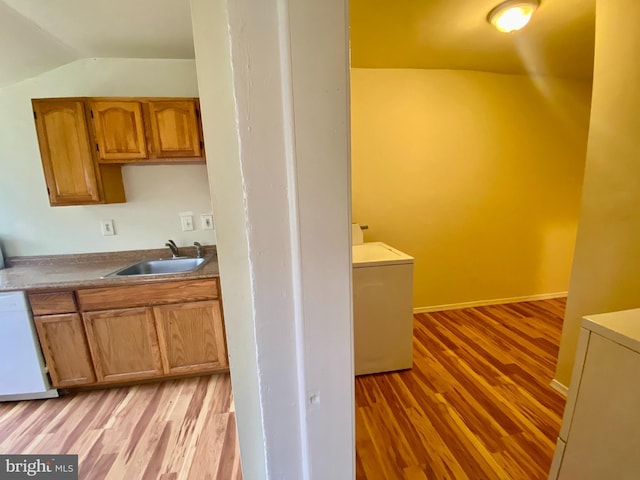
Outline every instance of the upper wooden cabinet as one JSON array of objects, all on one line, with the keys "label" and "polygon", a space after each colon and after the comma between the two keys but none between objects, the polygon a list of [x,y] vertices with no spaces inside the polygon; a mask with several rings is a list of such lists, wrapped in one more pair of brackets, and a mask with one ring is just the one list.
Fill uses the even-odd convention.
[{"label": "upper wooden cabinet", "polygon": [[198,99],[160,99],[146,98],[116,99],[102,98],[90,99],[91,117],[97,143],[97,154],[101,163],[157,163],[204,162],[199,117]]},{"label": "upper wooden cabinet", "polygon": [[134,101],[91,101],[90,105],[92,118],[98,147],[98,157],[103,160],[125,160],[147,158],[147,145],[143,120],[142,103]]},{"label": "upper wooden cabinet", "polygon": [[33,99],[32,103],[49,201],[52,206],[121,203],[126,201],[120,165],[127,163],[150,164],[173,163],[201,163],[205,162],[198,98],[136,98],[73,98]]},{"label": "upper wooden cabinet", "polygon": [[125,202],[125,198],[120,167],[116,166],[98,165],[93,155],[91,135],[87,125],[87,117],[84,99],[65,98],[63,99],[44,99],[32,101],[38,140],[49,199],[51,206],[111,203]]},{"label": "upper wooden cabinet", "polygon": [[198,157],[202,156],[198,106],[196,100],[188,100],[184,101],[152,101],[148,102],[152,144],[151,155],[155,157]]}]

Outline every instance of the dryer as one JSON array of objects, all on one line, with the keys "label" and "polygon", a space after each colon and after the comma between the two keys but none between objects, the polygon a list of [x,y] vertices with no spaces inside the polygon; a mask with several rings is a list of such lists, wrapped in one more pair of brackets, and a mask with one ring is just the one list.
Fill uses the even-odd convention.
[{"label": "dryer", "polygon": [[354,338],[354,352],[355,374],[360,375],[412,368],[413,323],[413,257],[380,242],[368,242],[352,246],[353,272]]}]

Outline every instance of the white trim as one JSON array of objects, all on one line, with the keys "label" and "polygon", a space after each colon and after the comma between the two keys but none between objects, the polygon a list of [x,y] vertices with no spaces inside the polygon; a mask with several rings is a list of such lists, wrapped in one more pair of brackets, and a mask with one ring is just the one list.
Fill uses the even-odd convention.
[{"label": "white trim", "polygon": [[309,445],[307,422],[307,390],[306,385],[305,354],[304,289],[302,283],[302,263],[300,218],[298,187],[298,177],[296,151],[295,120],[293,101],[292,66],[291,49],[291,35],[289,23],[288,0],[277,0],[277,7],[279,30],[279,45],[284,147],[289,209],[291,261],[294,317],[298,382],[298,410],[300,429],[302,480],[310,480]]},{"label": "white trim", "polygon": [[418,307],[413,309],[413,313],[426,313],[440,311],[475,307],[501,304],[516,303],[520,302],[541,300],[566,297],[568,292],[557,292],[553,293],[541,294],[527,296],[503,298],[499,299],[493,299],[459,303],[453,304],[447,304],[423,307]]},{"label": "white trim", "polygon": [[0,396],[0,402],[20,401],[29,400],[46,399],[60,397],[59,393],[57,389],[49,389],[43,392],[21,394],[17,394],[7,395]]},{"label": "white trim", "polygon": [[550,383],[551,388],[552,388],[566,398],[568,394],[568,387],[563,384],[554,378]]}]

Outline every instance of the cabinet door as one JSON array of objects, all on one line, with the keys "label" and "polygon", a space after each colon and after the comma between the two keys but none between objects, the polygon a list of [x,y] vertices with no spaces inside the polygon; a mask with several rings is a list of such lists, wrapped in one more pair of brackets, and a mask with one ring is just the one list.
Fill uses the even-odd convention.
[{"label": "cabinet door", "polygon": [[86,119],[85,104],[81,99],[50,99],[32,101],[41,156],[51,206],[82,204],[101,203],[98,174],[94,162]]},{"label": "cabinet door", "polygon": [[201,302],[162,306],[154,308],[163,366],[166,374],[179,374],[214,370],[228,367],[227,357],[220,305],[218,301]]},{"label": "cabinet door", "polygon": [[95,383],[95,377],[89,353],[82,321],[78,314],[65,314],[35,317],[35,324],[42,349],[52,382],[55,387],[61,388]]},{"label": "cabinet door", "polygon": [[150,308],[135,308],[131,309],[113,310],[83,313],[83,317],[98,382],[120,382],[139,379],[156,377],[162,375],[162,369],[152,311]]},{"label": "cabinet door", "polygon": [[201,141],[198,116],[197,100],[169,101],[148,101],[152,143],[151,155],[158,158],[165,158],[180,157],[185,158],[202,156]]},{"label": "cabinet door", "polygon": [[92,101],[90,105],[95,134],[98,145],[98,155],[101,161],[117,163],[123,161],[147,158],[147,148],[141,103],[134,101]]}]

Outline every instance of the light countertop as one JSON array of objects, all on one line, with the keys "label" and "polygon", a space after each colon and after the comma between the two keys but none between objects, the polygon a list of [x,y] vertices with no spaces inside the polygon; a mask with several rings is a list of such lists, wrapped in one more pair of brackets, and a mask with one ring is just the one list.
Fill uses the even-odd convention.
[{"label": "light countertop", "polygon": [[[88,254],[27,257],[17,257],[9,258],[7,263],[8,267],[0,270],[0,291],[31,290],[50,290],[71,289],[160,282],[191,279],[200,279],[218,277],[219,271],[215,247],[204,247],[204,256],[213,254],[213,258],[198,270],[191,272],[165,275],[137,276],[114,278],[100,278],[109,273],[141,260],[167,258],[167,250],[144,250]],[[188,256],[195,256],[192,246],[181,249],[181,254]]]},{"label": "light countertop", "polygon": [[640,309],[631,309],[622,311],[593,315],[586,316],[583,320],[582,326],[611,340],[635,351],[640,353]]}]

